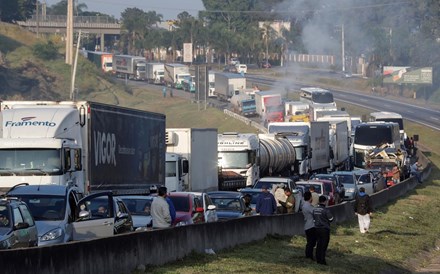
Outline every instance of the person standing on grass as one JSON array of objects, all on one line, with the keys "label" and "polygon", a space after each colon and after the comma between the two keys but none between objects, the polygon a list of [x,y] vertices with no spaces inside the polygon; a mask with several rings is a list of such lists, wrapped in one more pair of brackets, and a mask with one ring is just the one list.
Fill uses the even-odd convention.
[{"label": "person standing on grass", "polygon": [[277,210],[277,205],[274,196],[268,191],[268,187],[267,185],[263,185],[262,187],[262,191],[258,198],[256,205],[256,212],[261,215],[274,215]]},{"label": "person standing on grass", "polygon": [[314,208],[313,212],[313,216],[316,235],[317,242],[316,253],[316,259],[318,264],[326,265],[326,253],[330,239],[330,224],[334,218],[330,211],[326,206],[326,202],[327,198],[324,196],[319,196],[319,202],[318,206]]},{"label": "person standing on grass", "polygon": [[307,243],[306,242],[305,254],[306,258],[313,260],[313,254],[314,248],[316,244],[316,235],[313,216],[313,210],[316,208],[311,205],[312,197],[311,193],[307,190],[304,194],[304,202],[302,206],[302,212],[304,216],[304,229],[306,237]]},{"label": "person standing on grass", "polygon": [[371,199],[370,199],[369,195],[365,193],[365,189],[366,188],[362,187],[359,189],[359,193],[357,196],[355,200],[354,207],[355,214],[356,214],[358,218],[359,228],[361,233],[363,234],[368,232],[369,231],[370,223],[370,218],[372,211]]}]

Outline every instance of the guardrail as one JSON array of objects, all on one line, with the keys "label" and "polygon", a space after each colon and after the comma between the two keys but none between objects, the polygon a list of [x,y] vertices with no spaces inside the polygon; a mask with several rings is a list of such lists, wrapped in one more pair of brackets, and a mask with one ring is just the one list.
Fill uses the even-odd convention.
[{"label": "guardrail", "polygon": [[225,114],[234,118],[241,121],[246,124],[254,127],[263,133],[267,133],[267,129],[265,127],[258,123],[238,114],[227,109],[223,109]]}]

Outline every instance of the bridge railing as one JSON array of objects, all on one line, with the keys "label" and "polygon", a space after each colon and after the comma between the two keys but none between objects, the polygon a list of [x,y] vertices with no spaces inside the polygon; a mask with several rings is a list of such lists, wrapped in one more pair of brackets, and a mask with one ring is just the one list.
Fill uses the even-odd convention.
[{"label": "bridge railing", "polygon": [[[73,19],[74,23],[83,23],[104,24],[120,24],[119,20],[114,18],[115,17],[107,16],[74,16]],[[44,16],[40,16],[38,19],[39,22],[51,22],[66,23],[67,19],[67,15],[48,15]],[[27,19],[26,23],[27,22],[37,22],[37,18],[34,14],[31,18]]]}]

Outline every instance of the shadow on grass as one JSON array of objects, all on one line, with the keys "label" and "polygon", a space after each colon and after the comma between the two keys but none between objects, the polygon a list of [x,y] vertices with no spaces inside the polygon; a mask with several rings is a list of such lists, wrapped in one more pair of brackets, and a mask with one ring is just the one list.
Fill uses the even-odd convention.
[{"label": "shadow on grass", "polygon": [[0,44],[1,46],[0,51],[4,52],[5,53],[11,51],[13,51],[21,46],[23,46],[23,44],[16,41],[6,36],[0,34]]}]

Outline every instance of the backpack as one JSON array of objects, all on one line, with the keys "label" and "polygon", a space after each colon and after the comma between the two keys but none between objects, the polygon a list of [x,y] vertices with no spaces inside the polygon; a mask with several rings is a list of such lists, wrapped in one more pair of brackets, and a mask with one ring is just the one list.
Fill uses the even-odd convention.
[{"label": "backpack", "polygon": [[357,213],[363,215],[367,214],[368,212],[368,199],[370,198],[366,195],[367,196],[361,197],[358,199],[357,208]]}]

